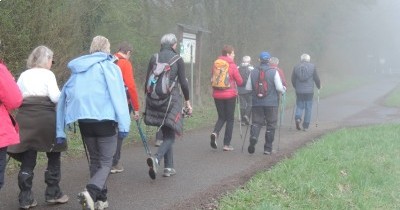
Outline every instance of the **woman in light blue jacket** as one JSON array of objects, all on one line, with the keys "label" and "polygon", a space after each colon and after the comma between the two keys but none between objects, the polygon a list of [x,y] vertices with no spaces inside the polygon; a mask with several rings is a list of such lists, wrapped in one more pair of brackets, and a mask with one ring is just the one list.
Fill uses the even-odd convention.
[{"label": "woman in light blue jacket", "polygon": [[106,182],[111,169],[113,156],[116,150],[117,140],[118,134],[122,137],[126,137],[129,131],[130,125],[130,118],[125,90],[121,72],[116,64],[114,64],[114,58],[110,53],[110,44],[107,38],[100,36],[95,36],[91,44],[90,54],[78,57],[68,63],[68,67],[71,71],[71,76],[63,87],[57,108],[57,142],[60,143],[66,140],[65,127],[70,124],[78,120],[81,135],[90,157],[90,179],[84,191],[78,194],[79,201],[85,209],[102,209],[108,207]]}]

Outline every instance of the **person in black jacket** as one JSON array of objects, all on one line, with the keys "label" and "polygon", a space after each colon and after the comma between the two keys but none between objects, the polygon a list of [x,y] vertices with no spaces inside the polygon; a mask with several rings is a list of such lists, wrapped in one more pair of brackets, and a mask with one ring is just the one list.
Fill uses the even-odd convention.
[{"label": "person in black jacket", "polygon": [[161,41],[161,48],[159,52],[151,57],[148,67],[145,86],[146,94],[146,105],[144,121],[147,125],[157,126],[162,133],[163,137],[163,142],[158,148],[158,150],[154,156],[148,158],[147,163],[149,167],[149,175],[151,179],[155,179],[157,174],[157,168],[159,167],[159,163],[164,157],[164,170],[163,176],[168,177],[177,173],[174,168],[173,155],[173,146],[176,134],[181,135],[183,127],[182,106],[182,97],[179,90],[180,85],[185,101],[185,109],[189,115],[192,113],[192,108],[189,99],[189,90],[188,83],[186,78],[183,59],[179,57],[175,63],[171,65],[169,81],[173,82],[176,78],[177,83],[171,90],[170,94],[165,98],[153,98],[148,89],[149,78],[152,73],[153,69],[157,62],[162,63],[168,63],[177,56],[176,50],[177,44],[177,39],[175,35],[170,33],[162,36]]},{"label": "person in black jacket", "polygon": [[306,131],[309,127],[311,116],[313,102],[314,88],[314,83],[319,90],[321,88],[320,79],[317,72],[316,68],[314,64],[310,62],[310,55],[306,54],[301,54],[301,62],[294,67],[291,77],[292,84],[296,91],[296,104],[295,121],[297,130],[301,130],[300,125],[302,118],[304,112],[304,120],[302,124],[303,131]]}]

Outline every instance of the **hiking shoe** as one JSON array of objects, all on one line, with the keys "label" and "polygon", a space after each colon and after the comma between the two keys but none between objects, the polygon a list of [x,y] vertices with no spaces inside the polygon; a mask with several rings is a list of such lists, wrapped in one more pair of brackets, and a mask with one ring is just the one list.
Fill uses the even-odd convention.
[{"label": "hiking shoe", "polygon": [[37,202],[34,198],[32,202],[33,203],[24,206],[20,206],[20,209],[27,209],[37,206],[38,203]]},{"label": "hiking shoe", "polygon": [[95,202],[94,206],[95,210],[103,210],[109,207],[109,204],[107,200],[105,201],[104,201],[99,200]]},{"label": "hiking shoe", "polygon": [[296,119],[296,128],[297,130],[301,130],[300,126],[301,120],[300,119]]},{"label": "hiking shoe", "polygon": [[308,129],[306,128],[301,129],[306,132]]},{"label": "hiking shoe", "polygon": [[154,180],[155,179],[156,179],[157,170],[158,164],[158,160],[154,157],[150,157],[148,158],[147,159],[147,164],[149,167],[149,174],[150,178]]},{"label": "hiking shoe", "polygon": [[163,140],[156,140],[155,146],[158,147],[163,143]]},{"label": "hiking shoe", "polygon": [[216,143],[217,134],[216,133],[212,133],[210,137],[211,141],[210,144],[213,149],[217,149],[217,141]]},{"label": "hiking shoe", "polygon": [[92,198],[87,190],[84,191],[78,194],[78,200],[81,205],[82,205],[82,209],[85,210],[94,210],[94,203]]},{"label": "hiking shoe", "polygon": [[172,176],[176,174],[176,172],[174,168],[164,168],[164,172],[163,175],[164,177],[168,177]]},{"label": "hiking shoe", "polygon": [[63,195],[56,199],[49,199],[45,201],[49,204],[63,204],[68,202],[69,198],[67,195],[63,194]]},{"label": "hiking shoe", "polygon": [[122,165],[123,164],[118,163],[117,165],[113,166],[112,167],[110,172],[111,174],[120,173],[124,171],[124,169]]},{"label": "hiking shoe", "polygon": [[255,145],[254,144],[250,144],[248,147],[248,152],[249,154],[253,154],[255,151]]},{"label": "hiking shoe", "polygon": [[272,153],[269,151],[264,151],[264,153],[262,154],[266,155],[270,155]]},{"label": "hiking shoe", "polygon": [[224,151],[232,151],[235,149],[230,145],[224,145],[223,150]]}]

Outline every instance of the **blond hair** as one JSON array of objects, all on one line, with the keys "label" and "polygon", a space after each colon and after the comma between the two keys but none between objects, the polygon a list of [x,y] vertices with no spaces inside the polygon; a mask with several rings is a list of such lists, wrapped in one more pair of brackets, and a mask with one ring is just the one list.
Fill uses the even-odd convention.
[{"label": "blond hair", "polygon": [[110,43],[108,39],[106,37],[98,35],[93,38],[90,48],[90,53],[99,52],[110,53]]},{"label": "blond hair", "polygon": [[42,45],[37,47],[32,51],[27,60],[27,67],[28,69],[38,67],[47,69],[49,61],[53,59],[53,51],[51,50],[47,47]]}]

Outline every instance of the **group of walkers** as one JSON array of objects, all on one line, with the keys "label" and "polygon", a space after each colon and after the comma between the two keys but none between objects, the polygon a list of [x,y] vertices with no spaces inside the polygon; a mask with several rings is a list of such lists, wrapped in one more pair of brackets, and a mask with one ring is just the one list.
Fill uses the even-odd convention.
[{"label": "group of walkers", "polygon": [[[45,46],[37,46],[29,56],[27,62],[27,69],[19,76],[17,83],[4,64],[0,62],[0,113],[1,117],[0,136],[0,189],[3,185],[6,162],[6,154],[20,162],[20,167],[18,175],[18,184],[20,191],[18,197],[20,209],[30,209],[38,204],[35,198],[32,189],[34,174],[38,152],[46,152],[47,158],[47,165],[44,175],[46,185],[45,200],[48,204],[63,204],[68,202],[69,196],[63,193],[59,184],[61,180],[61,153],[67,149],[67,136],[65,130],[78,123],[89,164],[89,171],[90,177],[82,192],[78,193],[78,200],[84,209],[107,209],[109,205],[107,198],[107,180],[110,173],[121,173],[124,169],[120,162],[123,139],[128,136],[131,124],[131,115],[134,120],[138,121],[140,109],[134,76],[134,69],[129,59],[132,52],[132,46],[126,42],[121,43],[116,53],[112,55],[110,51],[110,42],[105,36],[95,36],[91,42],[89,54],[77,57],[69,62],[67,66],[71,73],[70,77],[61,90],[58,87],[55,75],[51,70],[53,59],[53,51]],[[175,133],[182,133],[182,118],[168,115],[178,109],[180,114],[183,107],[180,86],[184,99],[184,108],[189,115],[193,112],[189,99],[189,91],[183,61],[178,55],[178,61],[170,66],[171,77],[176,78],[178,82],[170,91],[168,99],[154,107],[155,100],[146,99],[145,123],[158,126],[162,141],[156,154],[147,159],[150,177],[155,179],[160,160],[164,159],[164,176],[171,176],[175,174],[173,158],[173,146],[175,139]],[[176,55],[177,39],[174,34],[165,34],[161,39],[161,50],[150,58],[147,79],[157,63],[166,63]],[[11,111],[19,109],[14,119]],[[160,111],[169,114],[162,115]]]},{"label": "group of walkers", "polygon": [[[65,131],[77,123],[89,163],[89,179],[77,198],[84,209],[108,209],[107,191],[107,179],[110,174],[123,172],[124,169],[120,161],[123,141],[128,135],[131,127],[131,118],[139,124],[140,110],[133,66],[129,59],[133,49],[129,43],[123,41],[114,55],[111,53],[109,40],[103,36],[96,36],[92,40],[88,54],[80,56],[70,61],[67,66],[71,74],[60,92],[55,75],[51,70],[53,63],[53,51],[45,46],[37,46],[28,57],[26,70],[21,74],[16,82],[5,65],[0,61],[0,114],[1,118],[0,135],[0,189],[3,185],[6,162],[6,154],[20,162],[18,177],[18,186],[20,190],[18,197],[20,209],[29,209],[38,205],[32,190],[34,172],[38,152],[45,152],[47,157],[47,166],[44,172],[44,179],[46,184],[45,201],[50,204],[63,204],[68,202],[69,198],[60,188],[61,174],[61,152],[67,151],[67,135]],[[264,154],[271,154],[278,118],[278,109],[280,101],[287,88],[287,83],[282,70],[278,67],[279,59],[271,56],[268,52],[260,52],[259,65],[253,67],[250,56],[244,56],[241,65],[237,66],[234,61],[235,52],[233,46],[227,45],[222,48],[222,55],[215,61],[212,73],[213,96],[218,115],[218,119],[210,136],[212,148],[218,149],[217,140],[224,125],[225,129],[222,148],[225,152],[234,150],[231,144],[234,121],[234,113],[237,99],[239,99],[241,123],[251,126],[248,152],[253,154],[262,127],[266,126]],[[158,127],[156,138],[157,152],[147,158],[148,172],[151,179],[156,179],[162,160],[164,163],[163,176],[167,177],[175,175],[173,147],[176,135],[181,135],[183,131],[183,122],[182,109],[185,114],[191,115],[193,111],[190,101],[188,82],[186,78],[183,59],[176,52],[178,40],[174,34],[164,34],[161,39],[161,50],[150,57],[145,82],[145,106],[143,116],[145,124]],[[310,123],[314,83],[320,89],[320,81],[314,65],[310,61],[310,55],[302,54],[300,63],[293,69],[292,84],[296,91],[296,128],[301,130],[300,126],[304,110],[303,130],[307,129]],[[162,74],[154,75],[159,65],[164,64],[163,74],[167,74],[167,86],[161,89],[168,92],[161,95],[154,84],[161,80]],[[224,81],[218,81],[223,77],[213,75],[217,72],[225,72]],[[12,111],[19,109],[14,120]],[[217,63],[223,67],[216,68]]]},{"label": "group of walkers", "polygon": [[[235,51],[232,46],[226,45],[222,50],[222,55],[215,61],[212,74],[219,74],[212,77],[213,96],[218,115],[218,119],[210,136],[210,144],[212,148],[217,149],[218,147],[217,140],[220,135],[221,130],[225,123],[225,132],[223,138],[223,151],[230,151],[234,150],[231,144],[232,135],[234,124],[234,115],[237,98],[239,102],[240,123],[251,126],[248,151],[252,155],[255,151],[255,146],[257,143],[262,126],[266,126],[264,150],[264,155],[270,155],[273,150],[272,146],[274,139],[278,121],[279,105],[287,89],[287,84],[283,70],[278,67],[279,59],[271,56],[268,52],[261,52],[259,56],[259,63],[255,68],[251,64],[251,56],[244,56],[241,64],[238,68],[234,62]],[[320,80],[314,64],[310,63],[310,56],[304,53],[301,57],[301,62],[295,66],[291,78],[293,86],[296,92],[296,109],[295,120],[297,129],[305,131],[309,128],[310,123],[314,91],[314,83],[320,90]],[[225,85],[213,85],[218,83],[213,80],[214,78],[218,78],[221,82],[222,78],[228,78]],[[221,67],[220,60],[226,61],[227,76],[221,75],[225,67]],[[299,127],[304,114],[303,128]]]}]

